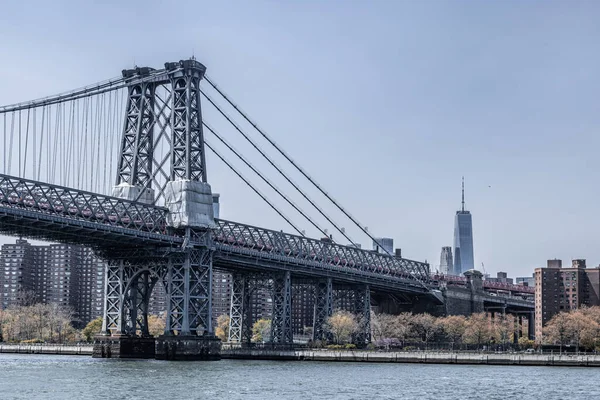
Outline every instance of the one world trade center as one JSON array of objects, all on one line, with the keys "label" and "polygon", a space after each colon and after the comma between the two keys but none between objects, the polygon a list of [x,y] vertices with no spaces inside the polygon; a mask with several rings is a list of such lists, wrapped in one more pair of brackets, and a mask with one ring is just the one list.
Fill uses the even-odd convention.
[{"label": "one world trade center", "polygon": [[461,210],[456,212],[454,230],[454,275],[461,275],[466,271],[474,268],[473,242],[472,219],[471,213],[465,210],[464,191],[464,176],[462,182],[462,205]]}]

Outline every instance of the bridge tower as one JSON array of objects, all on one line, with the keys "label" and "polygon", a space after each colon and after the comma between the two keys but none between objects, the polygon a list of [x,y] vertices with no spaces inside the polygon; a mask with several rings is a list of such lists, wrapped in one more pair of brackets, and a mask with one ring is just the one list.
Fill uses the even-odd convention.
[{"label": "bridge tower", "polygon": [[[148,68],[138,68],[123,71],[123,77],[128,79],[128,93],[118,169],[113,196],[150,204],[161,202],[168,208],[167,223],[169,231],[185,237],[183,246],[153,249],[126,250],[114,249],[103,254],[109,264],[106,275],[103,336],[96,339],[95,355],[101,357],[155,357],[159,359],[219,359],[220,342],[213,334],[211,310],[212,270],[214,248],[210,231],[215,227],[211,188],[207,181],[200,96],[200,83],[207,69],[195,59],[166,63],[163,74]],[[148,327],[148,305],[151,292],[158,282],[164,286],[167,299],[165,332],[155,341],[150,337]],[[157,146],[160,142],[168,150],[159,156]],[[153,79],[145,79],[152,72]]]}]

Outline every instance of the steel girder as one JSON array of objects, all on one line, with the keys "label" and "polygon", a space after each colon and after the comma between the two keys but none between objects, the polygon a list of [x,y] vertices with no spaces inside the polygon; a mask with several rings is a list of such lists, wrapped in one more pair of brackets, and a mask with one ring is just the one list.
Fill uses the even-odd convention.
[{"label": "steel girder", "polygon": [[168,307],[165,334],[172,334],[176,332],[182,335],[198,335],[206,332],[212,335],[212,307],[211,303],[212,283],[212,250],[208,248],[190,249],[169,255],[167,271],[164,277],[164,285],[166,290]]},{"label": "steel girder", "polygon": [[333,291],[332,278],[326,278],[328,279],[318,281],[315,286],[315,300],[313,324],[313,340],[328,340],[329,337],[324,326],[328,318],[333,314]]},{"label": "steel girder", "polygon": [[166,271],[159,260],[140,259],[133,262],[124,258],[118,259],[109,259],[105,272],[105,302],[102,332],[112,335],[125,335],[136,336],[140,334],[144,336],[149,336],[147,315],[150,296],[155,284]]},{"label": "steel girder", "polygon": [[359,325],[359,330],[355,336],[355,340],[356,344],[363,345],[371,342],[371,326],[370,322],[371,318],[371,300],[370,289],[368,285],[364,285],[355,289],[355,312]]},{"label": "steel girder", "polygon": [[5,175],[0,175],[0,207],[29,210],[38,213],[59,216],[74,220],[84,221],[159,234],[166,235],[166,215],[168,210],[162,207],[150,206],[137,202],[73,189]]},{"label": "steel girder", "polygon": [[152,82],[139,83],[129,86],[124,127],[118,173],[116,180],[116,185],[125,182],[137,187],[147,187],[152,180],[153,154],[154,109],[156,84]]},{"label": "steel girder", "polygon": [[171,76],[172,102],[171,125],[172,131],[171,180],[186,179],[197,181],[206,182],[206,170],[200,97],[200,82],[204,75],[205,67],[194,59],[180,62],[184,70],[175,73]]},{"label": "steel girder", "polygon": [[232,274],[232,285],[230,317],[230,324],[228,341],[236,343],[250,343],[252,336],[252,308],[250,280],[247,274],[237,272]]},{"label": "steel girder", "polygon": [[284,344],[293,344],[292,317],[292,291],[291,274],[289,270],[282,274],[278,274],[273,277],[273,293],[272,297],[273,305],[273,309],[271,327],[271,339],[273,343]]},{"label": "steel girder", "polygon": [[405,282],[422,290],[429,281],[429,268],[428,264],[373,252],[352,247],[335,244],[327,241],[313,239],[224,220],[217,220],[218,226],[214,236],[217,247],[226,251],[243,253],[248,252],[257,253],[266,258],[268,253],[272,257],[292,264],[300,263],[322,267],[348,270],[366,274],[374,274]]},{"label": "steel girder", "polygon": [[[200,84],[206,69],[202,64],[194,60],[184,60],[174,63],[165,63],[166,69],[159,73],[146,69],[139,69],[128,72],[134,75],[155,74],[155,79],[131,81],[129,88],[118,173],[115,184],[126,182],[143,190],[150,188],[155,190],[154,204],[163,197],[167,181],[182,179],[206,182],[206,169],[200,97]],[[153,152],[160,142],[167,144],[170,149],[161,161]]]}]

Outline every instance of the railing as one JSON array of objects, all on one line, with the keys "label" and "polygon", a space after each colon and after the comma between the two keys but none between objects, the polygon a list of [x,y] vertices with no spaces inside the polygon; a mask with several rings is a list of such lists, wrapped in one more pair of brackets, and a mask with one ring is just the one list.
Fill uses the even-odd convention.
[{"label": "railing", "polygon": [[218,226],[214,236],[215,242],[230,247],[241,249],[247,249],[272,255],[348,268],[364,272],[374,273],[383,276],[388,276],[425,283],[429,281],[429,264],[382,254],[349,246],[338,245],[327,240],[317,240],[224,220],[217,220]]},{"label": "railing", "polygon": [[146,205],[142,203],[97,194],[10,176],[0,175],[0,206],[7,208],[14,208],[30,210],[44,214],[59,215],[71,219],[80,220],[159,234],[166,234],[166,208]]},{"label": "railing", "polygon": [[[495,282],[483,280],[483,287],[489,289],[505,290],[510,292],[514,292],[531,294],[535,294],[535,288],[521,285],[516,285],[507,283],[499,282]],[[432,276],[433,281],[441,281],[452,282],[461,284],[466,285],[467,281],[467,278],[463,276],[437,274]]]},{"label": "railing", "polygon": [[[223,220],[216,220],[218,226],[213,233],[213,240],[225,250],[234,248],[252,250],[267,258],[273,256],[279,258],[283,257],[304,263],[327,265],[380,276],[397,278],[412,282],[416,285],[423,286],[430,281],[428,264],[352,247],[335,244],[328,240],[317,240]],[[168,209],[127,200],[11,176],[0,175],[0,207],[34,211],[34,212],[73,219],[164,235],[179,235],[168,229],[166,223]],[[195,241],[202,239],[201,234]]]},{"label": "railing", "polygon": [[483,288],[490,288],[510,291],[512,292],[516,292],[534,294],[535,292],[535,288],[521,285],[516,285],[507,283],[499,282],[483,281]]}]

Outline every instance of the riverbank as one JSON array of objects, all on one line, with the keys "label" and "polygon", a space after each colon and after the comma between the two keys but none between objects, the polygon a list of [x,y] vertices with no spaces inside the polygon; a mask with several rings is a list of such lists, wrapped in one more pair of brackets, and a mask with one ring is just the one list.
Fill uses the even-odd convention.
[{"label": "riverbank", "polygon": [[[362,362],[381,363],[455,364],[468,365],[504,365],[600,367],[600,355],[544,354],[502,353],[433,352],[418,351],[412,352],[386,352],[351,350],[340,351],[319,349],[295,350],[241,349],[228,349],[222,351],[222,359],[229,359],[292,361]],[[70,355],[92,356],[93,345],[55,345],[33,344],[0,344],[0,353]]]},{"label": "riverbank", "polygon": [[93,345],[57,345],[35,344],[0,344],[0,353],[36,354],[70,355],[92,356]]},{"label": "riverbank", "polygon": [[239,359],[297,361],[365,362],[382,363],[405,363],[438,364],[491,365],[555,366],[600,367],[600,355],[535,354],[513,353],[490,353],[426,352],[391,352],[355,351],[309,350],[286,351],[272,350],[233,349],[222,351],[222,359]]}]

